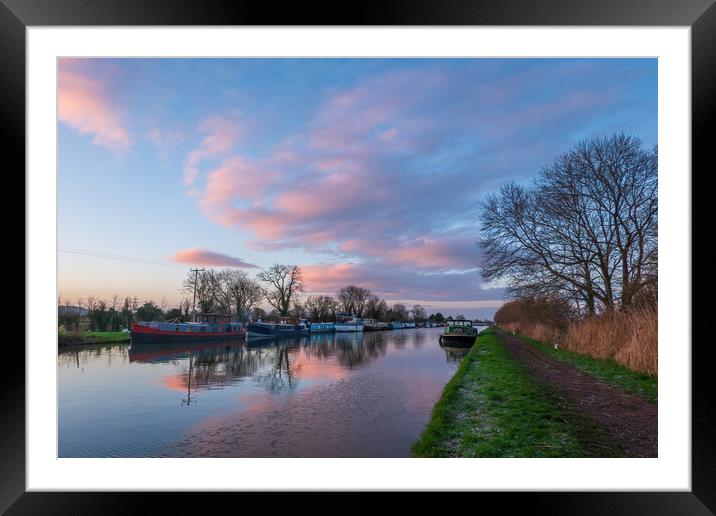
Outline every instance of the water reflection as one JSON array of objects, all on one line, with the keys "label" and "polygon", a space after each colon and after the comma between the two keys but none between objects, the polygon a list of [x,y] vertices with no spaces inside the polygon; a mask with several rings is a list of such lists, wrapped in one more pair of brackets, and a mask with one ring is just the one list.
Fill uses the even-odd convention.
[{"label": "water reflection", "polygon": [[450,347],[440,345],[445,353],[448,362],[460,362],[464,356],[469,353],[470,349],[469,347]]},{"label": "water reflection", "polygon": [[[180,390],[200,390],[224,387],[250,376],[271,393],[294,390],[303,374],[311,374],[303,359],[334,360],[342,367],[351,369],[365,364],[371,360],[382,356],[386,353],[388,338],[384,332],[320,334],[297,338],[266,339],[244,342],[193,344],[189,345],[133,343],[127,352],[130,363],[174,363],[178,368],[175,377],[163,380],[166,386]],[[404,347],[407,336],[402,335],[394,341],[397,347]]]},{"label": "water reflection", "polygon": [[58,363],[59,367],[82,369],[87,363],[94,359],[105,357],[107,366],[111,367],[113,362],[120,365],[125,364],[128,360],[128,354],[129,344],[119,343],[121,344],[109,344],[78,346],[72,346],[72,348],[61,351],[58,356]]},{"label": "water reflection", "polygon": [[[201,451],[191,452],[196,436],[187,439],[185,447],[173,448],[180,455],[231,456],[405,456],[428,418],[433,405],[455,368],[456,362],[446,362],[438,343],[439,329],[413,329],[383,332],[320,334],[296,338],[181,344],[117,344],[61,351],[57,359],[60,376],[60,456],[154,456],[196,425],[222,414],[238,418],[217,426],[217,432],[203,435]],[[334,435],[312,445],[291,443],[287,435],[309,435],[323,432],[331,426]],[[267,425],[275,429],[276,437],[262,434]]]}]

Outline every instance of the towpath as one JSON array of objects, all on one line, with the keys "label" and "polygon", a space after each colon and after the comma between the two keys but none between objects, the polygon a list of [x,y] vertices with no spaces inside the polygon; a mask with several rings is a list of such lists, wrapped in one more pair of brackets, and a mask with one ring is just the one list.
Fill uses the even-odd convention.
[{"label": "towpath", "polygon": [[[497,330],[496,334],[514,358],[527,372],[532,379],[542,384],[551,392],[568,422],[579,427],[583,435],[590,435],[589,430],[584,428],[595,423],[607,431],[614,440],[628,455],[636,457],[658,457],[658,417],[657,406],[636,395],[602,381],[582,371],[549,356],[519,338],[501,330]],[[586,442],[586,446],[603,446],[596,442]]]}]

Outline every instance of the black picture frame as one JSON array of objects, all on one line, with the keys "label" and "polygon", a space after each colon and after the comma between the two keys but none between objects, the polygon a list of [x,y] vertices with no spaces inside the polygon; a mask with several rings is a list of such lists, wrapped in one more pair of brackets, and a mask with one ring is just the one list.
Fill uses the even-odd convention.
[{"label": "black picture frame", "polygon": [[[709,161],[709,136],[715,132],[716,50],[716,7],[713,0],[555,0],[496,0],[485,2],[454,0],[435,2],[429,0],[365,2],[327,6],[319,4],[288,3],[279,7],[269,2],[197,0],[0,0],[0,63],[3,77],[0,92],[0,123],[5,127],[4,158],[13,157],[16,170],[25,170],[25,30],[28,26],[139,25],[492,25],[691,26],[692,116],[692,207],[707,204],[708,188],[693,189],[694,170],[699,169],[704,177],[714,167]],[[469,493],[472,503],[499,502],[501,511],[527,506],[531,512],[554,514],[709,514],[716,510],[716,428],[713,417],[715,402],[711,381],[710,341],[703,346],[692,346],[692,490],[688,492],[584,492],[525,493]],[[188,512],[191,508],[185,495],[174,493],[143,494],[122,492],[98,493],[25,492],[25,349],[8,343],[3,356],[19,374],[2,374],[2,408],[0,440],[0,510],[9,514],[43,514],[48,513],[91,514],[148,512],[148,498],[160,498],[163,510]],[[247,497],[247,493],[204,493],[212,498],[211,506],[198,505],[206,509],[235,496]],[[705,309],[693,303],[695,325],[707,319]],[[712,260],[693,258],[692,269],[712,268]],[[351,503],[354,510],[370,507],[370,501],[357,499]],[[714,281],[708,278],[700,287],[705,289]]]}]

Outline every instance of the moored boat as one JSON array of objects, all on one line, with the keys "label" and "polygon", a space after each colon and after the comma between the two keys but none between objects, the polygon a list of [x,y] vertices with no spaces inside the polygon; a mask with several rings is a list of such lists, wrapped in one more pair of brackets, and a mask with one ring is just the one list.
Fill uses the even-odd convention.
[{"label": "moored boat", "polygon": [[353,317],[349,319],[348,318],[342,319],[335,323],[335,332],[363,332],[365,324],[363,320],[357,317]]},{"label": "moored boat", "polygon": [[246,329],[241,323],[231,322],[229,315],[209,313],[197,314],[203,322],[184,322],[177,319],[166,321],[142,321],[132,324],[130,335],[132,343],[204,342],[215,340],[230,340],[243,339],[246,334]]},{"label": "moored boat", "polygon": [[404,327],[402,322],[394,321],[390,323],[390,329],[395,330],[401,329]]},{"label": "moored boat", "polygon": [[332,322],[313,322],[309,323],[309,333],[320,333],[335,332],[335,324]]},{"label": "moored boat", "polygon": [[381,321],[376,321],[373,319],[364,319],[364,331],[379,331],[386,330],[390,329],[389,324]]},{"label": "moored boat", "polygon": [[416,327],[416,323],[414,322],[406,322],[404,323],[403,324],[403,328],[409,329],[410,328],[414,328]]},{"label": "moored boat", "polygon": [[309,326],[302,321],[297,324],[279,323],[255,322],[247,324],[247,339],[268,338],[292,337],[308,335],[309,331]]},{"label": "moored boat", "polygon": [[441,335],[439,340],[441,345],[458,346],[464,346],[471,347],[475,342],[478,335],[478,330],[472,326],[472,321],[461,319],[452,320],[448,319],[447,325]]}]

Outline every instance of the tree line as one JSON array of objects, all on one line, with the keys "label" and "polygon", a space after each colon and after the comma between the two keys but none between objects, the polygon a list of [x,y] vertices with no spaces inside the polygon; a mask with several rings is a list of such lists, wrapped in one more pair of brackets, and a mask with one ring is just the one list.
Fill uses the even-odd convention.
[{"label": "tree line", "polygon": [[[417,303],[410,308],[401,303],[389,304],[366,288],[354,285],[349,285],[340,289],[335,296],[325,295],[308,296],[302,300],[300,296],[306,290],[302,269],[297,265],[274,264],[259,273],[254,280],[244,272],[229,269],[219,270],[208,269],[197,274],[188,273],[182,287],[182,294],[193,297],[195,291],[197,309],[203,312],[217,312],[232,315],[237,321],[254,320],[276,320],[282,317],[304,318],[316,321],[335,321],[340,313],[383,321],[425,321],[430,319],[423,307]],[[444,316],[439,313],[432,315],[433,320],[444,321]],[[264,300],[271,308],[268,312],[258,305]]]},{"label": "tree line", "polygon": [[[131,326],[131,322],[181,319],[187,321],[192,319],[193,312],[226,314],[236,321],[260,320],[273,321],[286,317],[297,319],[305,318],[314,321],[332,322],[337,320],[340,313],[387,322],[426,321],[440,323],[446,321],[446,316],[439,312],[428,315],[425,309],[419,304],[408,307],[401,303],[390,304],[368,289],[354,285],[343,287],[334,295],[313,295],[301,298],[305,285],[301,268],[294,265],[274,264],[258,274],[254,280],[246,272],[232,269],[207,269],[196,273],[188,272],[179,290],[183,297],[178,307],[168,308],[164,298],[161,307],[150,300],[140,304],[136,296],[122,299],[116,294],[109,303],[91,296],[74,300],[58,298],[58,324],[71,332],[83,329],[93,331],[120,331]],[[259,305],[265,301],[271,307],[268,312]],[[465,318],[461,313],[454,318]]]},{"label": "tree line", "polygon": [[132,322],[143,320],[165,320],[189,315],[188,305],[184,299],[179,308],[167,308],[168,304],[163,298],[161,308],[152,301],[146,301],[140,304],[137,296],[121,298],[115,294],[109,302],[91,295],[86,298],[69,299],[58,296],[58,326],[68,331],[78,331],[83,330],[104,332],[109,331],[120,331],[131,326]]}]

